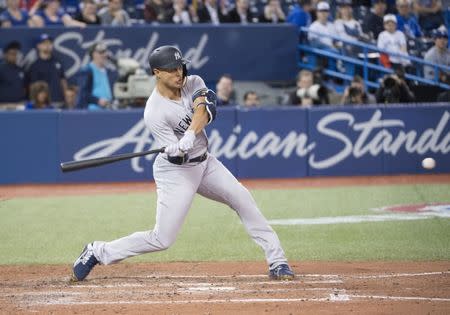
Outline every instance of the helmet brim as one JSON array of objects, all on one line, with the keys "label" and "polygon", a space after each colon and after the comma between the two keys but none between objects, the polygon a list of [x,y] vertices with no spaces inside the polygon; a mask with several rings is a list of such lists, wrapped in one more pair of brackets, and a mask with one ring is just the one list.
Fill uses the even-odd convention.
[{"label": "helmet brim", "polygon": [[170,70],[178,68],[183,66],[190,62],[190,60],[184,59],[185,58],[178,60],[169,64],[159,67],[155,68],[163,70],[165,69]]}]

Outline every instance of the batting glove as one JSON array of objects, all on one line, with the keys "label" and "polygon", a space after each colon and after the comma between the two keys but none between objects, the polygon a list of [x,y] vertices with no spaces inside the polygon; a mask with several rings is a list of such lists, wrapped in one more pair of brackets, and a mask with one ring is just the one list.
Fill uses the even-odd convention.
[{"label": "batting glove", "polygon": [[178,155],[179,151],[178,143],[174,143],[174,144],[167,145],[164,150],[165,153],[171,156],[173,156]]},{"label": "batting glove", "polygon": [[178,144],[179,149],[182,151],[186,152],[192,149],[194,145],[195,136],[195,132],[192,130],[187,130],[184,135],[183,138],[181,138]]}]

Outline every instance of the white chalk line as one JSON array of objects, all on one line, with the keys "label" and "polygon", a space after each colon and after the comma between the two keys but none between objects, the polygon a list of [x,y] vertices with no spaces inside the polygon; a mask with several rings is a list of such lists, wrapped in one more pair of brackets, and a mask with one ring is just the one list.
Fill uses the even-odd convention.
[{"label": "white chalk line", "polygon": [[326,297],[322,298],[272,298],[268,299],[260,298],[238,299],[200,299],[184,300],[162,301],[151,301],[133,300],[99,301],[43,301],[39,303],[35,303],[34,305],[106,305],[113,305],[117,304],[121,305],[125,304],[142,305],[140,304],[151,305],[155,305],[160,304],[164,305],[177,304],[199,304],[241,303],[282,303],[305,302],[322,302],[331,301],[330,297]]},{"label": "white chalk line", "polygon": [[330,293],[327,297],[315,298],[304,297],[294,298],[253,298],[231,299],[197,299],[183,300],[161,301],[135,300],[96,301],[79,301],[57,300],[53,301],[49,300],[32,303],[34,305],[100,305],[122,305],[126,304],[143,305],[153,305],[188,304],[199,304],[241,303],[283,303],[306,302],[348,302],[353,300],[351,299],[365,300],[369,301],[374,299],[400,301],[421,301],[444,302],[450,302],[450,298],[425,297],[393,296],[367,295],[361,295],[347,294],[344,289],[344,292]]},{"label": "white chalk line", "polygon": [[[240,293],[259,293],[263,292],[267,293],[286,292],[311,291],[333,291],[333,288],[327,288],[323,287],[317,288],[275,288],[253,289],[240,289],[232,287],[189,287],[187,288],[181,288],[176,290],[177,293],[185,293],[198,291],[199,292],[211,291]],[[8,298],[20,296],[40,296],[44,297],[51,296],[61,296],[61,297],[73,295],[73,296],[88,295],[88,292],[72,291],[43,291],[33,292],[35,291],[26,292],[12,293],[0,294],[0,297],[4,297]],[[163,294],[172,293],[172,291],[162,290],[154,290],[152,287],[148,287],[142,290],[134,290],[128,294],[142,293]],[[94,295],[110,295],[112,291],[97,291]],[[126,294],[129,292],[119,292],[122,294]]]},{"label": "white chalk line", "polygon": [[450,302],[450,298],[427,297],[413,297],[393,296],[389,296],[369,295],[349,295],[350,298],[369,299],[393,300],[400,301],[433,301],[446,302]]},{"label": "white chalk line", "polygon": [[[298,281],[305,282],[303,278],[322,278],[326,279],[329,278],[339,280],[343,278],[358,278],[362,279],[371,278],[380,278],[403,277],[409,277],[424,276],[435,275],[450,274],[450,271],[439,271],[435,272],[409,273],[376,274],[372,275],[349,275],[341,274],[343,275],[333,274],[297,274],[295,280],[285,282],[293,282]],[[195,279],[212,278],[223,279],[246,278],[267,278],[267,275],[225,275],[221,276],[213,275],[196,276],[188,275],[151,275],[144,278],[152,278],[159,279],[163,278],[172,279]],[[276,280],[271,280],[273,281],[255,282],[253,283],[276,283]]]},{"label": "white chalk line", "polygon": [[[200,275],[196,276],[192,275],[167,275],[161,274],[163,275],[150,275],[143,277],[145,278],[156,279],[160,279],[164,278],[169,279],[198,279],[209,278],[222,279],[251,278],[268,278],[268,275],[254,274],[256,275],[247,275],[243,274],[239,275]],[[340,276],[336,274],[302,274],[295,276],[298,278],[303,278],[307,277],[318,278],[316,277],[325,278],[337,278]]]},{"label": "white chalk line", "polygon": [[365,279],[378,278],[384,278],[403,277],[415,277],[422,276],[437,275],[450,274],[450,271],[444,271],[440,272],[433,272],[413,273],[407,273],[387,274],[371,275],[355,276],[351,276],[351,278]]},{"label": "white chalk line", "polygon": [[367,222],[401,221],[420,220],[435,218],[450,218],[450,213],[424,212],[426,213],[408,214],[410,213],[390,214],[364,215],[338,216],[334,217],[301,218],[281,219],[268,220],[270,225],[282,225],[286,226],[301,225],[317,225],[340,224],[358,223]]},{"label": "white chalk line", "polygon": [[351,295],[344,293],[330,293],[327,297],[315,298],[299,297],[301,298],[258,298],[236,299],[199,299],[183,300],[161,301],[124,300],[108,301],[44,301],[36,304],[67,305],[117,305],[130,304],[139,305],[143,304],[148,305],[154,305],[161,304],[165,305],[176,304],[210,304],[233,303],[237,304],[256,303],[284,303],[307,302],[348,302],[355,298],[358,299],[371,300],[376,299],[383,300],[406,301],[422,301],[445,302],[450,302],[450,298],[416,297],[386,296],[358,295]]}]

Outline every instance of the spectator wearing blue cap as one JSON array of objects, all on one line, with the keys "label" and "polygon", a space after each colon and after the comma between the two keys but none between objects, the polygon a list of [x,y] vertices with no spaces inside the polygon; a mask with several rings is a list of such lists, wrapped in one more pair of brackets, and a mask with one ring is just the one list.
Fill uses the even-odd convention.
[{"label": "spectator wearing blue cap", "polygon": [[[431,62],[435,64],[440,65],[450,66],[450,52],[448,48],[448,33],[447,29],[443,25],[441,27],[433,31],[432,34],[434,38],[434,46],[428,50],[424,57],[425,61]],[[430,66],[424,66],[424,72],[425,78],[432,80],[439,79],[437,80],[443,81],[442,77],[446,77],[450,75],[449,73],[440,72],[438,73],[435,72],[435,68]]]},{"label": "spectator wearing blue cap", "polygon": [[13,104],[22,102],[25,98],[25,88],[24,73],[23,68],[17,65],[18,54],[20,50],[20,44],[15,41],[7,44],[3,49],[3,60],[0,64],[0,103],[8,103]]},{"label": "spectator wearing blue cap", "polygon": [[28,70],[27,77],[27,83],[30,84],[36,81],[45,81],[49,86],[51,98],[55,105],[61,105],[64,101],[64,94],[67,87],[67,82],[62,64],[53,54],[53,46],[52,39],[48,34],[44,33],[38,37],[36,45],[37,51],[37,60],[32,63]]}]

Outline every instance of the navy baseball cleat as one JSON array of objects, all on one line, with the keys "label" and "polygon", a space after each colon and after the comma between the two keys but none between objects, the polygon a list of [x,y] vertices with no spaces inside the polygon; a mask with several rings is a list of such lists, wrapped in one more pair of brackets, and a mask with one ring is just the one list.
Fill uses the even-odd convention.
[{"label": "navy baseball cleat", "polygon": [[75,262],[73,266],[73,273],[71,281],[76,282],[84,280],[88,275],[95,265],[99,263],[99,262],[94,255],[93,250],[93,246],[91,242],[85,246],[82,252],[78,258]]},{"label": "navy baseball cleat", "polygon": [[281,264],[277,266],[269,269],[269,276],[271,279],[280,280],[293,280],[295,276],[293,272],[288,264]]}]

